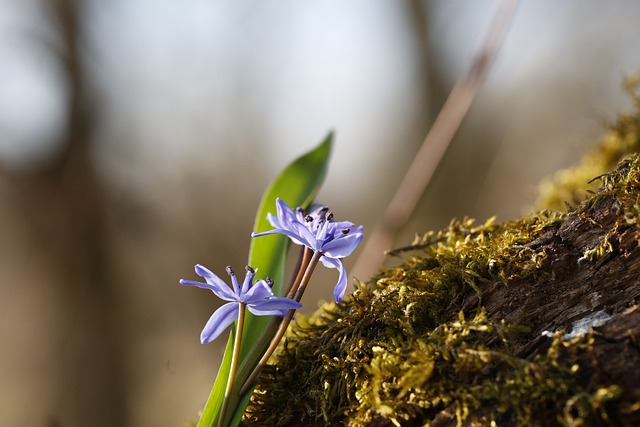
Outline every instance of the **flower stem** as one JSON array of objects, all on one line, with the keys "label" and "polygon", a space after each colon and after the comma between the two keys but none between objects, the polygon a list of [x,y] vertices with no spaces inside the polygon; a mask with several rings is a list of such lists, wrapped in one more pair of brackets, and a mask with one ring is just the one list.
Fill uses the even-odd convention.
[{"label": "flower stem", "polygon": [[240,302],[238,309],[238,318],[236,324],[236,334],[231,364],[223,402],[221,408],[217,426],[220,427],[224,427],[225,423],[225,419],[231,395],[231,391],[233,386],[236,375],[239,360],[245,316],[245,304]]},{"label": "flower stem", "polygon": [[[322,254],[320,251],[316,251],[310,259],[306,269],[303,277],[298,286],[291,290],[290,294],[294,295],[289,297],[292,298],[299,303],[309,282],[312,274]],[[290,313],[293,317],[293,313],[296,310],[290,310]]]},{"label": "flower stem", "polygon": [[299,288],[305,273],[310,263],[313,252],[311,249],[305,246],[303,250],[302,258],[299,266],[297,274],[287,296],[288,298],[293,299],[297,292]]},{"label": "flower stem", "polygon": [[[283,319],[276,334],[273,338],[269,347],[245,382],[238,395],[242,396],[248,391],[257,379],[262,369],[277,347],[293,317],[296,310],[292,308]],[[299,302],[315,268],[322,254],[320,251],[315,251],[305,268],[304,267],[305,262],[301,263],[300,271],[304,268],[304,272],[299,282],[296,277],[296,281],[289,294],[289,298],[292,294],[295,300]]]}]

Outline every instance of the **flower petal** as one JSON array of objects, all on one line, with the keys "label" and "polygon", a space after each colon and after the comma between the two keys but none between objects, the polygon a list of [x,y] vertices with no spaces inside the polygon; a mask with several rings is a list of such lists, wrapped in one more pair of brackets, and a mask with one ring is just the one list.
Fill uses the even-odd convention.
[{"label": "flower petal", "polygon": [[[353,228],[355,224],[351,222],[347,221],[339,221],[335,222],[331,222],[329,223],[330,229],[332,232],[339,231],[346,229],[353,229]],[[358,227],[362,229],[362,226]]]},{"label": "flower petal", "polygon": [[250,270],[248,266],[247,272],[240,292],[240,298],[243,302],[244,300],[244,295],[246,295],[249,290],[250,290],[253,279],[257,270]]},{"label": "flower petal", "polygon": [[[297,238],[303,245],[308,247],[313,250],[317,250],[320,249],[316,236],[316,234],[311,231],[306,224],[301,223],[296,220],[290,223],[290,227],[295,234]],[[291,237],[295,244],[296,243],[293,237]]]},{"label": "flower petal", "polygon": [[248,306],[249,311],[255,315],[262,316],[268,315],[285,316],[289,310],[301,308],[302,304],[291,299],[287,298],[272,297],[274,298],[267,299],[255,304],[249,305]]},{"label": "flower petal", "polygon": [[275,228],[277,229],[270,230],[263,232],[255,233],[254,231],[251,235],[252,238],[275,234],[283,234],[287,236],[296,244],[300,245],[309,246],[309,243],[303,239],[300,235],[292,231],[288,228]]},{"label": "flower petal", "polygon": [[188,286],[194,286],[205,289],[210,290],[211,290],[212,286],[206,283],[199,282],[190,280],[180,279],[179,282],[180,284]]},{"label": "flower petal", "polygon": [[[362,233],[341,235],[333,240],[322,246],[322,251],[325,256],[332,258],[340,258],[349,256],[358,245],[363,237]],[[342,233],[339,230],[338,233]]]},{"label": "flower petal", "polygon": [[267,219],[272,226],[277,229],[287,229],[289,225],[286,225],[297,217],[295,213],[282,199],[276,198],[276,216],[270,213],[267,214]]},{"label": "flower petal", "polygon": [[267,219],[270,224],[275,228],[277,229],[282,228],[284,228],[283,222],[279,216],[275,216],[270,213],[267,214]]},{"label": "flower petal", "polygon": [[[329,239],[327,239],[327,234],[329,230],[330,232],[329,224],[331,224],[327,221],[323,221],[323,222],[318,224],[318,228],[316,230],[316,239],[320,242],[324,242]],[[330,239],[334,237],[330,235]]]},{"label": "flower petal", "polygon": [[215,283],[221,286],[224,285],[226,286],[225,282],[217,276],[217,275],[207,268],[200,264],[196,264],[194,268],[196,274],[200,276],[205,279],[207,283]]},{"label": "flower petal", "polygon": [[242,302],[243,302],[249,305],[259,303],[274,295],[272,290],[267,283],[263,280],[258,280],[254,285],[247,293],[242,295]]},{"label": "flower petal", "polygon": [[224,281],[208,269],[200,264],[196,264],[195,268],[196,274],[204,278],[209,286],[197,286],[197,282],[185,281],[190,283],[182,283],[184,284],[188,284],[211,290],[215,295],[224,300],[231,301],[236,301],[238,298]]},{"label": "flower petal", "polygon": [[238,310],[239,304],[234,302],[225,304],[216,310],[207,322],[201,334],[201,343],[204,344],[211,342],[216,338],[230,325],[231,325],[238,316]]},{"label": "flower petal", "polygon": [[[188,286],[194,286],[212,291],[217,296],[222,299],[228,301],[237,301],[236,296],[230,291],[228,287],[222,288],[218,288],[214,285],[209,284],[195,281],[181,279],[179,282],[180,284]],[[225,290],[228,293],[224,293]],[[222,290],[224,292],[219,292]]]},{"label": "flower petal", "polygon": [[323,255],[320,259],[324,266],[330,268],[334,268],[338,269],[339,273],[339,277],[338,281],[335,286],[334,291],[334,298],[336,302],[340,302],[342,299],[346,290],[347,284],[346,270],[341,260],[334,258],[329,258]]},{"label": "flower petal", "polygon": [[277,217],[283,222],[288,222],[292,220],[296,217],[294,210],[287,205],[282,199],[276,197],[276,203]]},{"label": "flower petal", "polygon": [[304,209],[301,208],[303,207],[297,207],[294,212],[295,218],[297,221],[303,223],[306,215]]}]

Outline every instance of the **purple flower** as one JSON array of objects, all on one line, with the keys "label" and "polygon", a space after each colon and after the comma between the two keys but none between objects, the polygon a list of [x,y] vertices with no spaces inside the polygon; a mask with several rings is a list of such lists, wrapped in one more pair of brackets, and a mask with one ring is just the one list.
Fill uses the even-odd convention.
[{"label": "purple flower", "polygon": [[216,310],[207,322],[201,334],[201,344],[209,343],[219,336],[225,329],[235,321],[239,313],[239,307],[241,303],[245,304],[249,311],[255,315],[262,316],[270,315],[283,316],[291,309],[296,309],[302,307],[300,303],[288,298],[275,297],[268,283],[264,280],[259,280],[254,284],[252,283],[256,271],[247,266],[247,273],[241,288],[231,267],[227,267],[227,272],[231,277],[232,289],[216,275],[202,265],[196,264],[195,269],[197,274],[205,279],[206,283],[187,280],[179,280],[182,285],[194,286],[210,290],[218,297],[228,302]]},{"label": "purple flower", "polygon": [[320,260],[326,267],[339,269],[339,278],[334,290],[334,297],[337,302],[341,301],[346,289],[347,284],[346,271],[341,259],[351,254],[363,238],[362,226],[354,227],[353,223],[345,221],[339,222],[333,222],[333,214],[325,207],[319,207],[307,214],[300,208],[293,210],[285,202],[278,198],[276,202],[277,215],[268,214],[267,219],[275,229],[264,232],[252,233],[252,237],[258,237],[271,234],[283,234],[287,236],[296,244],[305,246],[316,252],[322,252]]}]

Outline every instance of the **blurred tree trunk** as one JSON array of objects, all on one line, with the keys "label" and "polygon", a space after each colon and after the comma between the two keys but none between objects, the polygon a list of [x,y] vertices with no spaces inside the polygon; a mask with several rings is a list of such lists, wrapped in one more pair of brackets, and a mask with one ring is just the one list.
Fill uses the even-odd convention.
[{"label": "blurred tree trunk", "polygon": [[54,44],[67,91],[67,110],[65,127],[58,142],[59,150],[47,164],[38,169],[25,174],[14,174],[8,177],[15,192],[13,196],[14,208],[29,226],[33,243],[46,257],[46,274],[51,286],[55,286],[64,323],[60,334],[59,353],[52,355],[52,367],[59,370],[57,403],[51,424],[66,426],[125,426],[121,360],[121,344],[116,326],[117,309],[110,275],[107,248],[108,227],[105,195],[90,156],[90,151],[95,121],[95,101],[89,86],[83,55],[86,41],[83,29],[83,0],[46,0],[43,4],[58,38]]}]

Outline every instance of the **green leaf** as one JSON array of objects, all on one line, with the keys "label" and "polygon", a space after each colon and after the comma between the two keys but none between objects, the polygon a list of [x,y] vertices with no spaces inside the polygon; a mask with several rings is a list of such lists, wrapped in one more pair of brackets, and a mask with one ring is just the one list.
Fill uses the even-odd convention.
[{"label": "green leaf", "polygon": [[215,382],[204,409],[201,417],[196,427],[209,427],[214,426],[217,421],[220,409],[224,398],[224,394],[231,364],[235,334],[235,326],[231,331],[223,358],[217,374]]},{"label": "green leaf", "polygon": [[[266,218],[268,212],[276,214],[276,197],[284,200],[289,206],[306,208],[310,205],[321,186],[326,174],[333,136],[331,131],[319,146],[300,157],[290,164],[277,176],[264,193],[258,209],[253,231],[259,232],[268,230],[272,228]],[[240,359],[240,365],[235,382],[233,398],[229,405],[229,412],[224,419],[232,420],[231,425],[238,424],[249,400],[250,392],[240,401],[237,392],[251,372],[266,349],[278,326],[278,322],[268,317],[256,316],[247,313]],[[258,270],[257,279],[269,276],[274,280],[274,294],[280,295],[283,288],[286,253],[289,241],[284,235],[270,235],[251,240],[248,264]],[[226,347],[225,355],[212,390],[197,427],[213,427],[218,419],[228,377],[234,342],[233,331]]]}]

